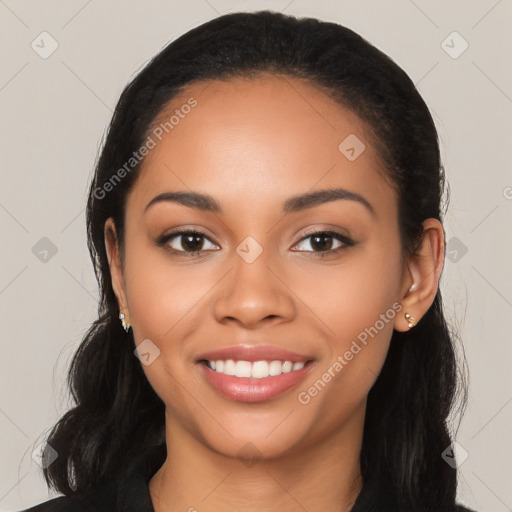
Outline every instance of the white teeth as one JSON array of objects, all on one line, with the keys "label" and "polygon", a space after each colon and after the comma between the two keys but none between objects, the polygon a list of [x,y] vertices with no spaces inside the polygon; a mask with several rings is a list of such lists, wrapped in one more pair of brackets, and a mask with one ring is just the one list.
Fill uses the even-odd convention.
[{"label": "white teeth", "polygon": [[278,360],[268,361],[263,360],[252,362],[240,360],[240,361],[224,360],[208,361],[208,366],[216,372],[238,377],[264,378],[270,376],[274,376],[302,369],[305,366],[305,362],[299,362],[293,363],[290,361],[282,361]]},{"label": "white teeth", "polygon": [[251,377],[251,363],[246,361],[237,361],[235,364],[235,376],[238,377]]},{"label": "white teeth", "polygon": [[269,376],[269,365],[267,361],[257,361],[252,363],[251,376],[251,377],[256,378],[263,378]]},{"label": "white teeth", "polygon": [[235,375],[235,362],[232,360],[228,360],[224,362],[224,368],[222,373],[223,373],[226,375]]},{"label": "white teeth", "polygon": [[283,374],[284,373],[288,373],[292,371],[293,365],[291,361],[285,361],[282,367]]},{"label": "white teeth", "polygon": [[278,375],[282,373],[282,365],[281,361],[275,360],[270,363],[269,368],[269,375],[274,376]]}]

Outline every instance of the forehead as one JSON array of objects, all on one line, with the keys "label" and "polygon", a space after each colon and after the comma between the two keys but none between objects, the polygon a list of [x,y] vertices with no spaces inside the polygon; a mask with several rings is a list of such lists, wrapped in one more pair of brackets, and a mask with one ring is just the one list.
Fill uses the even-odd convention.
[{"label": "forehead", "polygon": [[257,78],[238,78],[194,83],[186,87],[158,116],[150,133],[156,144],[146,157],[132,191],[130,201],[142,209],[152,197],[162,192],[188,189],[208,193],[227,206],[236,199],[244,198],[244,204],[261,205],[275,200],[281,204],[288,197],[318,188],[343,187],[359,194],[386,207],[392,206],[396,196],[382,173],[384,169],[367,127],[358,116],[329,97],[319,89],[303,80],[282,75],[262,75]]}]

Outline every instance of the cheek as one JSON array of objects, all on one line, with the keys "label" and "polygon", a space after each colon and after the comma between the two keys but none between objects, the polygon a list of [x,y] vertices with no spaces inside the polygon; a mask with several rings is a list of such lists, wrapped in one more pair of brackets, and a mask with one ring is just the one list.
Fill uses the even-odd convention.
[{"label": "cheek", "polygon": [[317,405],[325,410],[326,417],[336,410],[337,420],[364,400],[384,364],[393,330],[394,318],[401,312],[402,306],[397,300],[402,268],[398,244],[393,251],[383,243],[370,245],[346,260],[346,264],[325,269],[324,275],[314,275],[315,292],[308,295],[308,306],[321,318],[325,333],[324,356],[315,377],[325,383],[326,393],[322,383],[318,383],[318,391],[324,398],[317,401]]},{"label": "cheek", "polygon": [[367,329],[371,329],[377,322],[377,329],[383,332],[383,338],[389,337],[392,331],[393,319],[400,305],[397,301],[402,271],[399,245],[390,244],[389,249],[384,242],[368,241],[366,246],[345,255],[340,264],[320,266],[313,272],[303,272],[294,289],[324,327],[325,339],[330,341],[331,352],[344,352],[352,340],[362,333],[362,339]]},{"label": "cheek", "polygon": [[191,314],[205,292],[206,285],[200,274],[194,270],[192,266],[171,264],[164,249],[152,247],[142,241],[127,247],[126,256],[126,288],[130,313],[135,334],[139,333],[146,338],[158,340],[175,338],[175,332],[182,328],[185,323],[180,321]]},{"label": "cheek", "polygon": [[190,355],[184,342],[201,322],[195,318],[199,313],[202,299],[208,291],[207,283],[189,266],[173,267],[167,262],[164,250],[143,247],[143,243],[134,244],[130,252],[126,251],[126,287],[135,344],[149,347],[151,362],[147,365],[141,363],[144,372],[151,386],[165,404],[172,404],[172,412],[181,417],[182,424],[187,424],[194,415],[193,405],[187,392],[190,382],[189,365],[182,363]]}]

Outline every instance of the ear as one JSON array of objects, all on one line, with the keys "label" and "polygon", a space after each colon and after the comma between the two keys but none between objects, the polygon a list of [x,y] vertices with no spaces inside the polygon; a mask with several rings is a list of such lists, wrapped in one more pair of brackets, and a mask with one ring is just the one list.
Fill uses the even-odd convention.
[{"label": "ear", "polygon": [[438,289],[440,276],[444,265],[445,253],[445,236],[443,227],[439,220],[431,218],[423,221],[423,230],[421,246],[416,253],[408,257],[402,288],[402,298],[401,303],[403,308],[400,314],[395,317],[394,328],[398,331],[406,331],[410,329],[409,322],[405,317],[407,313],[414,318],[413,325],[417,324],[433,303]]},{"label": "ear", "polygon": [[127,321],[129,320],[129,314],[124,283],[124,276],[119,247],[116,231],[115,224],[111,216],[105,223],[104,228],[104,240],[110,271],[112,282],[112,286],[118,302],[119,308],[121,310],[125,313]]}]

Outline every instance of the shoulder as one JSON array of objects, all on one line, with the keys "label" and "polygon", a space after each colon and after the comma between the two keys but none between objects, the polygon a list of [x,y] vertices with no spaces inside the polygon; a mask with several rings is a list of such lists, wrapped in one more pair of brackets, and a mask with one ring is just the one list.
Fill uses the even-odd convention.
[{"label": "shoulder", "polygon": [[96,489],[85,495],[81,496],[58,496],[19,512],[113,512],[117,510],[115,486],[107,486]]},{"label": "shoulder", "polygon": [[151,448],[142,453],[136,460],[122,471],[115,475],[114,479],[100,487],[96,487],[85,493],[55,497],[45,502],[18,512],[115,512],[119,511],[130,512],[154,512],[148,485],[152,476],[163,463],[167,456],[166,444],[162,443]]},{"label": "shoulder", "polygon": [[60,496],[41,503],[19,512],[69,512],[74,511],[78,512],[86,509],[72,497]]}]

